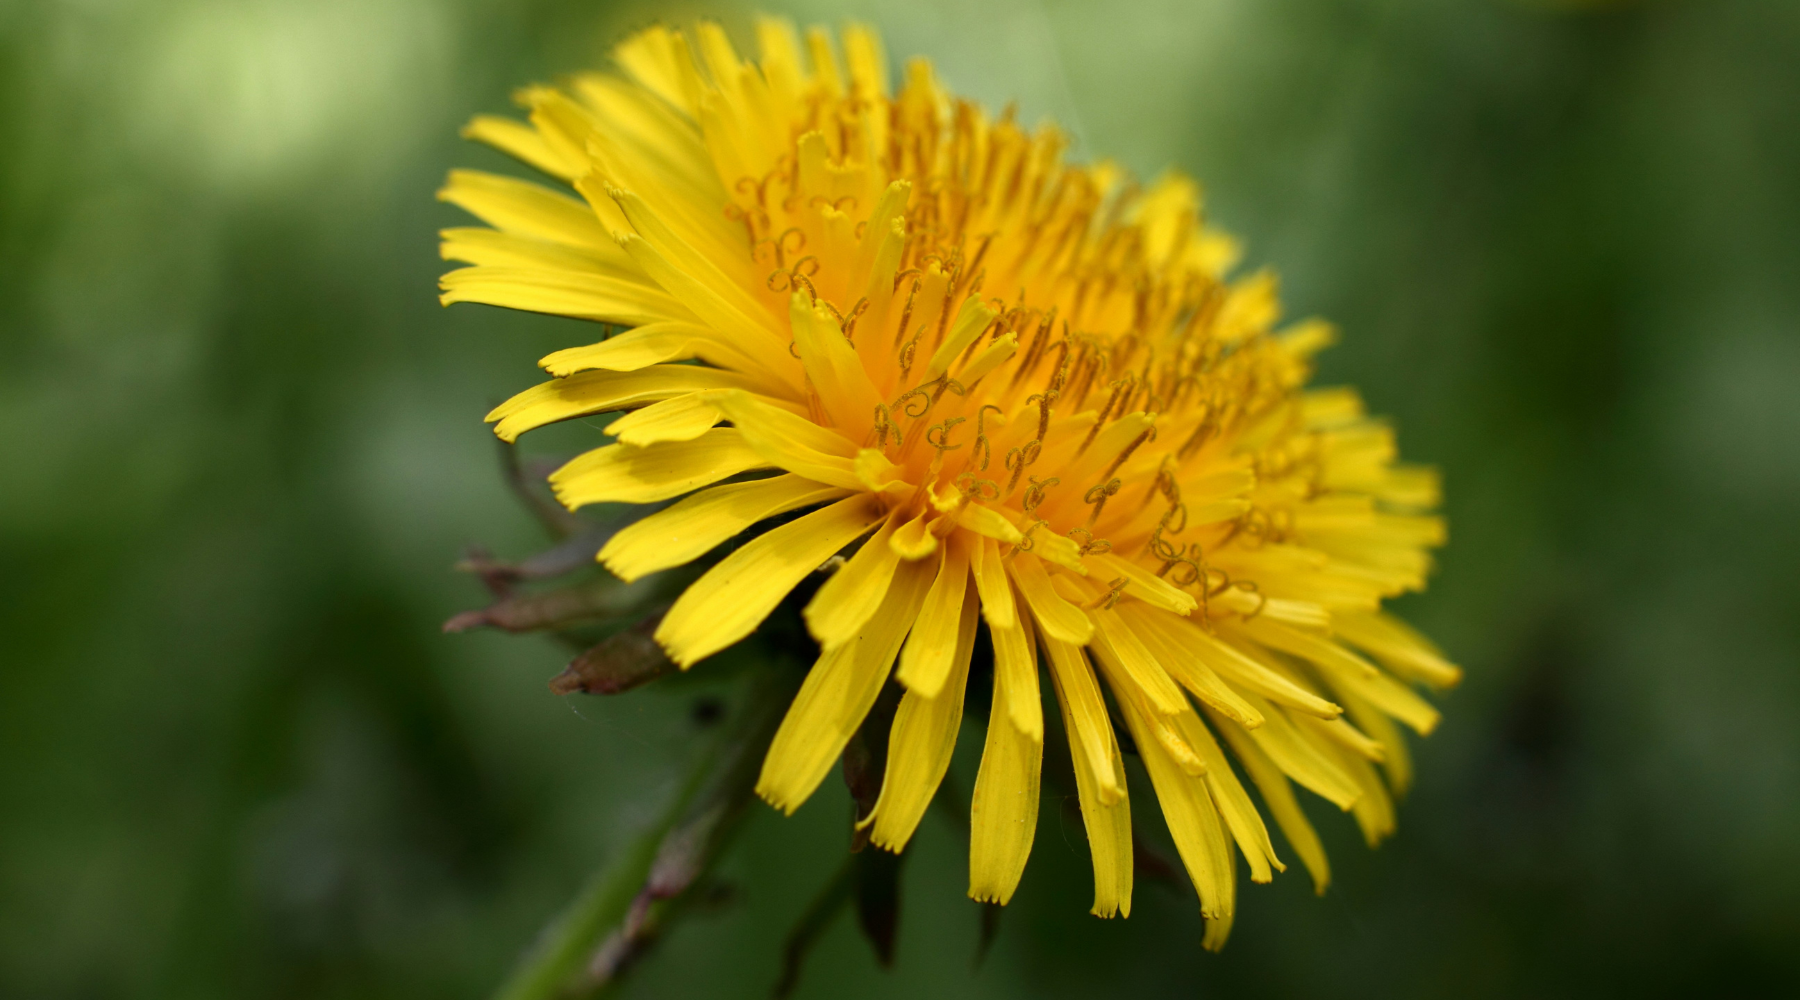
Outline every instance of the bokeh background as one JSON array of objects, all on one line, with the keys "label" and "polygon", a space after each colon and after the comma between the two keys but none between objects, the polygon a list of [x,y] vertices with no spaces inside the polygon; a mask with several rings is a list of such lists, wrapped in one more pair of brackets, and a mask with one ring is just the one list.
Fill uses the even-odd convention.
[{"label": "bokeh background", "polygon": [[[1596,4],[1310,0],[801,0],[769,6],[803,20],[872,19],[898,55],[929,52],[960,90],[1067,122],[1083,155],[1109,154],[1146,176],[1175,165],[1204,180],[1212,217],[1281,271],[1291,315],[1324,314],[1344,328],[1320,381],[1354,383],[1400,426],[1405,454],[1445,468],[1452,539],[1432,588],[1402,608],[1467,666],[1392,842],[1368,852],[1347,819],[1316,810],[1337,874],[1323,901],[1295,873],[1247,890],[1230,948],[1206,955],[1192,898],[1142,883],[1130,921],[1094,921],[1080,829],[1047,807],[1025,883],[979,969],[961,846],[946,822],[928,817],[908,868],[897,964],[883,973],[848,918],[827,932],[800,988],[809,997],[1794,995],[1800,988],[1800,58],[1800,7],[1789,0]],[[521,557],[545,539],[502,486],[484,408],[536,380],[534,359],[593,332],[572,322],[435,303],[435,229],[461,220],[431,196],[449,166],[502,164],[455,135],[472,112],[506,110],[511,87],[600,62],[611,39],[651,20],[717,15],[745,35],[742,7],[591,0],[17,0],[0,6],[0,793],[0,995],[22,997],[483,997],[584,878],[660,809],[695,742],[686,690],[564,700],[545,690],[567,653],[546,639],[438,634],[442,619],[483,599],[450,565],[470,542]],[[790,821],[759,805],[724,867],[738,892],[719,912],[686,921],[628,987],[630,997],[767,996],[781,938],[844,851],[846,796],[837,781]]]}]

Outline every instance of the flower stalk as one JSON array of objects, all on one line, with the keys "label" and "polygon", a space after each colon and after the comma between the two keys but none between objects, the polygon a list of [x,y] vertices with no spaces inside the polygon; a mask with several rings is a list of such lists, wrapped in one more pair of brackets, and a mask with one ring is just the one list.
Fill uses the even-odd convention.
[{"label": "flower stalk", "polygon": [[757,769],[799,680],[791,668],[752,671],[741,705],[728,714],[714,740],[697,758],[661,818],[604,865],[545,932],[494,996],[494,1000],[545,1000],[604,996],[612,990],[703,891],[715,865],[738,828],[751,798]]}]

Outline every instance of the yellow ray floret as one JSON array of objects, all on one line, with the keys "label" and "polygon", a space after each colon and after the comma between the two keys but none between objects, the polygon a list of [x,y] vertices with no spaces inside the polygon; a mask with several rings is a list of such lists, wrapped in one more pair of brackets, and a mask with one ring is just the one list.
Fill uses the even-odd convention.
[{"label": "yellow ray floret", "polygon": [[802,613],[822,651],[767,754],[756,791],[787,813],[810,797],[890,681],[901,688],[878,802],[864,821],[876,846],[899,851],[910,841],[950,764],[971,683],[993,694],[971,809],[969,895],[1004,904],[1018,888],[1036,831],[1049,688],[1092,853],[1096,915],[1129,915],[1134,855],[1125,749],[1141,757],[1178,854],[1198,890],[1208,948],[1222,946],[1235,913],[1237,858],[1258,883],[1285,869],[1262,809],[1323,892],[1328,861],[1292,790],[1295,783],[1351,814],[1371,843],[1388,834],[1412,769],[1399,726],[1428,734],[1439,715],[1413,685],[1452,686],[1461,673],[1432,643],[1381,608],[1386,599],[1421,588],[1445,536],[1435,472],[1398,463],[1394,434],[1349,389],[1307,390],[1312,356],[1336,337],[1317,320],[1281,328],[1276,280],[1268,271],[1233,280],[1236,243],[1203,224],[1198,186],[1178,175],[1141,187],[1110,164],[1069,164],[1055,127],[1024,128],[945,91],[925,60],[908,62],[895,90],[874,32],[853,27],[841,39],[767,19],[757,24],[758,59],[744,60],[718,26],[642,31],[615,50],[619,71],[521,91],[527,121],[480,116],[464,132],[554,179],[555,185],[456,170],[439,195],[489,226],[445,229],[443,299],[559,314],[630,329],[543,358],[552,380],[522,391],[488,416],[504,440],[552,422],[616,412],[605,442],[557,470],[550,482],[564,504],[677,502],[618,531],[598,558],[625,581],[686,564],[738,540],[675,600],[655,636],[684,669],[750,635],[804,578],[835,565]]}]

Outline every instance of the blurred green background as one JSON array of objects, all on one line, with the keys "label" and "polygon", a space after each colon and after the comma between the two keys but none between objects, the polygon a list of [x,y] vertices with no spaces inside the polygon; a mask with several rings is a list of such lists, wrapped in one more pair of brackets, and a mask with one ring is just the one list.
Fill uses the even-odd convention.
[{"label": "blurred green background", "polygon": [[[1800,991],[1800,63],[1800,6],[1790,0],[1638,3],[992,0],[805,1],[777,9],[803,20],[873,19],[897,56],[927,52],[960,90],[1069,123],[1084,155],[1113,155],[1146,176],[1174,164],[1204,180],[1213,218],[1282,272],[1290,314],[1332,317],[1346,336],[1324,359],[1321,382],[1353,382],[1400,426],[1406,456],[1445,468],[1453,539],[1431,590],[1402,607],[1467,666],[1392,842],[1368,852],[1347,819],[1316,810],[1337,874],[1323,901],[1297,872],[1246,890],[1230,947],[1205,955],[1192,898],[1143,883],[1130,921],[1094,921],[1081,832],[1047,807],[1030,868],[986,964],[972,970],[976,922],[956,835],[928,817],[908,869],[897,968],[882,973],[848,918],[835,923],[808,967],[800,996],[1350,996],[1765,995]],[[463,221],[431,196],[449,166],[502,164],[455,137],[469,114],[507,110],[510,88],[599,62],[610,40],[647,21],[719,14],[744,37],[745,11],[727,4],[464,0],[17,0],[0,7],[0,881],[0,995],[22,997],[483,996],[592,869],[659,810],[695,741],[683,691],[558,700],[543,685],[568,655],[546,639],[438,634],[442,619],[483,599],[450,565],[469,542],[522,557],[544,538],[502,487],[484,408],[536,380],[540,354],[591,338],[591,326],[435,302],[435,229]],[[767,995],[784,933],[843,852],[846,797],[836,779],[791,821],[760,805],[726,864],[736,901],[682,925],[628,987],[630,997]]]}]

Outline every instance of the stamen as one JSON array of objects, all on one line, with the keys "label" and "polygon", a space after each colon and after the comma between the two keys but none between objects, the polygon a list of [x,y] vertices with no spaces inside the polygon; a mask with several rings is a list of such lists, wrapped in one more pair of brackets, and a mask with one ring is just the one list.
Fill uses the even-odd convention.
[{"label": "stamen", "polygon": [[909,400],[918,397],[924,400],[923,404],[917,412],[913,411],[910,404],[905,407],[903,411],[908,417],[917,418],[922,417],[928,412],[933,401],[925,386],[920,386],[907,391],[897,398],[893,404],[893,408],[898,409]]},{"label": "stamen", "polygon": [[1090,528],[1095,524],[1104,508],[1106,501],[1112,496],[1117,494],[1122,486],[1121,480],[1115,478],[1091,488],[1083,495],[1083,502],[1094,506],[1085,525]]},{"label": "stamen", "polygon": [[1009,388],[1016,388],[1020,381],[1029,376],[1047,349],[1047,341],[1056,319],[1056,310],[1054,306],[1039,326],[1024,355],[1015,369]]},{"label": "stamen", "polygon": [[734,202],[728,202],[725,206],[723,212],[728,220],[742,223],[746,231],[752,262],[756,255],[755,251],[759,241],[754,221],[750,213],[739,206]]},{"label": "stamen", "polygon": [[1242,617],[1245,622],[1252,620],[1263,612],[1268,602],[1266,595],[1262,594],[1255,581],[1247,580],[1237,580],[1232,585],[1233,589],[1252,594],[1258,598],[1256,609]]},{"label": "stamen", "polygon": [[1041,451],[1041,441],[1033,440],[1024,446],[1010,449],[1003,464],[1012,474],[1005,495],[1009,497],[1017,485],[1019,479],[1025,468],[1034,463]]},{"label": "stamen", "polygon": [[1003,414],[1004,410],[1000,406],[993,404],[984,404],[978,409],[977,422],[977,434],[974,454],[979,453],[981,457],[978,471],[986,471],[991,461],[991,444],[985,433],[985,413],[990,409]]},{"label": "stamen", "polygon": [[1053,391],[1030,395],[1026,400],[1027,406],[1036,401],[1040,408],[1038,428],[1034,440],[1041,445],[1046,437],[1052,406],[1057,396],[1057,392]]},{"label": "stamen", "polygon": [[892,433],[897,445],[900,441],[901,436],[897,428],[893,426],[888,406],[878,402],[874,407],[873,426],[864,445],[885,451],[888,435]]},{"label": "stamen", "polygon": [[869,307],[870,303],[868,297],[859,298],[844,321],[842,329],[847,341],[854,347],[853,333],[858,319]]},{"label": "stamen", "polygon": [[[958,449],[965,445],[960,444],[952,445],[948,443],[948,434],[957,425],[968,420],[964,417],[953,417],[932,426],[926,431],[926,440],[929,445],[936,449],[941,457],[945,452]],[[933,438],[933,432],[937,432],[937,436]]]},{"label": "stamen", "polygon": [[1156,429],[1153,425],[1148,427],[1141,433],[1119,453],[1105,472],[1102,473],[1102,478],[1110,477],[1118,471],[1136,449],[1146,442],[1154,439],[1156,435]]},{"label": "stamen", "polygon": [[1100,609],[1111,610],[1118,602],[1129,583],[1129,578],[1122,576],[1109,582],[1110,590],[1085,606],[1090,609]]},{"label": "stamen", "polygon": [[1021,540],[1008,551],[1003,558],[1009,558],[1020,552],[1031,552],[1035,546],[1033,535],[1036,529],[1047,522],[1041,519],[1036,519],[1023,530]]},{"label": "stamen", "polygon": [[1152,479],[1148,491],[1140,505],[1140,510],[1148,506],[1160,493],[1169,498],[1172,504],[1179,504],[1180,491],[1174,476],[1175,456],[1165,454],[1155,475]]},{"label": "stamen", "polygon": [[[1187,510],[1185,505],[1178,505],[1167,510],[1154,530],[1146,547],[1149,552],[1171,564],[1184,558],[1184,548],[1178,548],[1162,538],[1165,529],[1172,534],[1178,534],[1185,529],[1187,518]],[[1170,529],[1170,523],[1180,513],[1181,527]],[[1196,542],[1192,547],[1195,551],[1195,557],[1199,557],[1199,546]],[[1161,572],[1166,573],[1170,567],[1166,564]]]},{"label": "stamen", "polygon": [[1096,539],[1088,529],[1079,527],[1067,531],[1066,536],[1082,542],[1078,553],[1082,555],[1095,554],[1103,554],[1112,550],[1111,543],[1105,539]]},{"label": "stamen", "polygon": [[960,262],[950,271],[950,279],[946,286],[943,302],[938,319],[933,347],[934,349],[942,345],[951,316],[955,293],[954,289],[960,272]]},{"label": "stamen", "polygon": [[1128,374],[1126,378],[1109,383],[1112,392],[1106,404],[1099,413],[1090,431],[1076,452],[1077,457],[1083,454],[1096,438],[1106,422],[1115,404],[1119,402],[1121,395],[1132,382],[1133,376]]},{"label": "stamen", "polygon": [[[915,278],[902,312],[899,326],[896,333],[894,344],[897,348],[902,344],[913,313],[915,298],[922,285],[922,279]],[[916,350],[917,335],[910,341],[906,341],[906,346],[901,350],[900,361],[903,376],[910,371],[913,355]]]},{"label": "stamen", "polygon": [[[785,259],[787,253],[797,253],[805,248],[806,240],[806,235],[803,230],[796,226],[783,231],[774,241],[774,246],[778,266],[786,268]],[[788,245],[790,236],[794,238],[794,244],[790,249]]]},{"label": "stamen", "polygon": [[955,483],[965,496],[989,502],[999,499],[999,488],[997,483],[989,479],[977,477],[973,473],[965,472],[957,477]]},{"label": "stamen", "polygon": [[990,232],[981,237],[978,248],[970,260],[967,270],[976,272],[976,277],[968,291],[972,292],[979,287],[983,272],[979,269],[983,259],[997,233]]},{"label": "stamen", "polygon": [[[1185,588],[1191,586],[1200,581],[1206,572],[1199,563],[1191,559],[1185,558],[1176,558],[1168,562],[1158,574],[1159,577],[1164,577],[1173,585],[1179,588]],[[1170,575],[1170,570],[1182,567],[1189,569],[1190,573],[1183,575]],[[1206,592],[1202,590],[1202,599],[1206,600]]]},{"label": "stamen", "polygon": [[1219,414],[1211,401],[1203,401],[1201,405],[1205,414],[1193,433],[1176,452],[1178,458],[1185,461],[1191,458],[1219,429],[1217,418]]},{"label": "stamen", "polygon": [[1021,507],[1024,514],[1031,515],[1043,501],[1044,493],[1048,488],[1060,484],[1061,480],[1057,477],[1052,477],[1041,481],[1033,475],[1030,479],[1030,483],[1021,499]]}]

